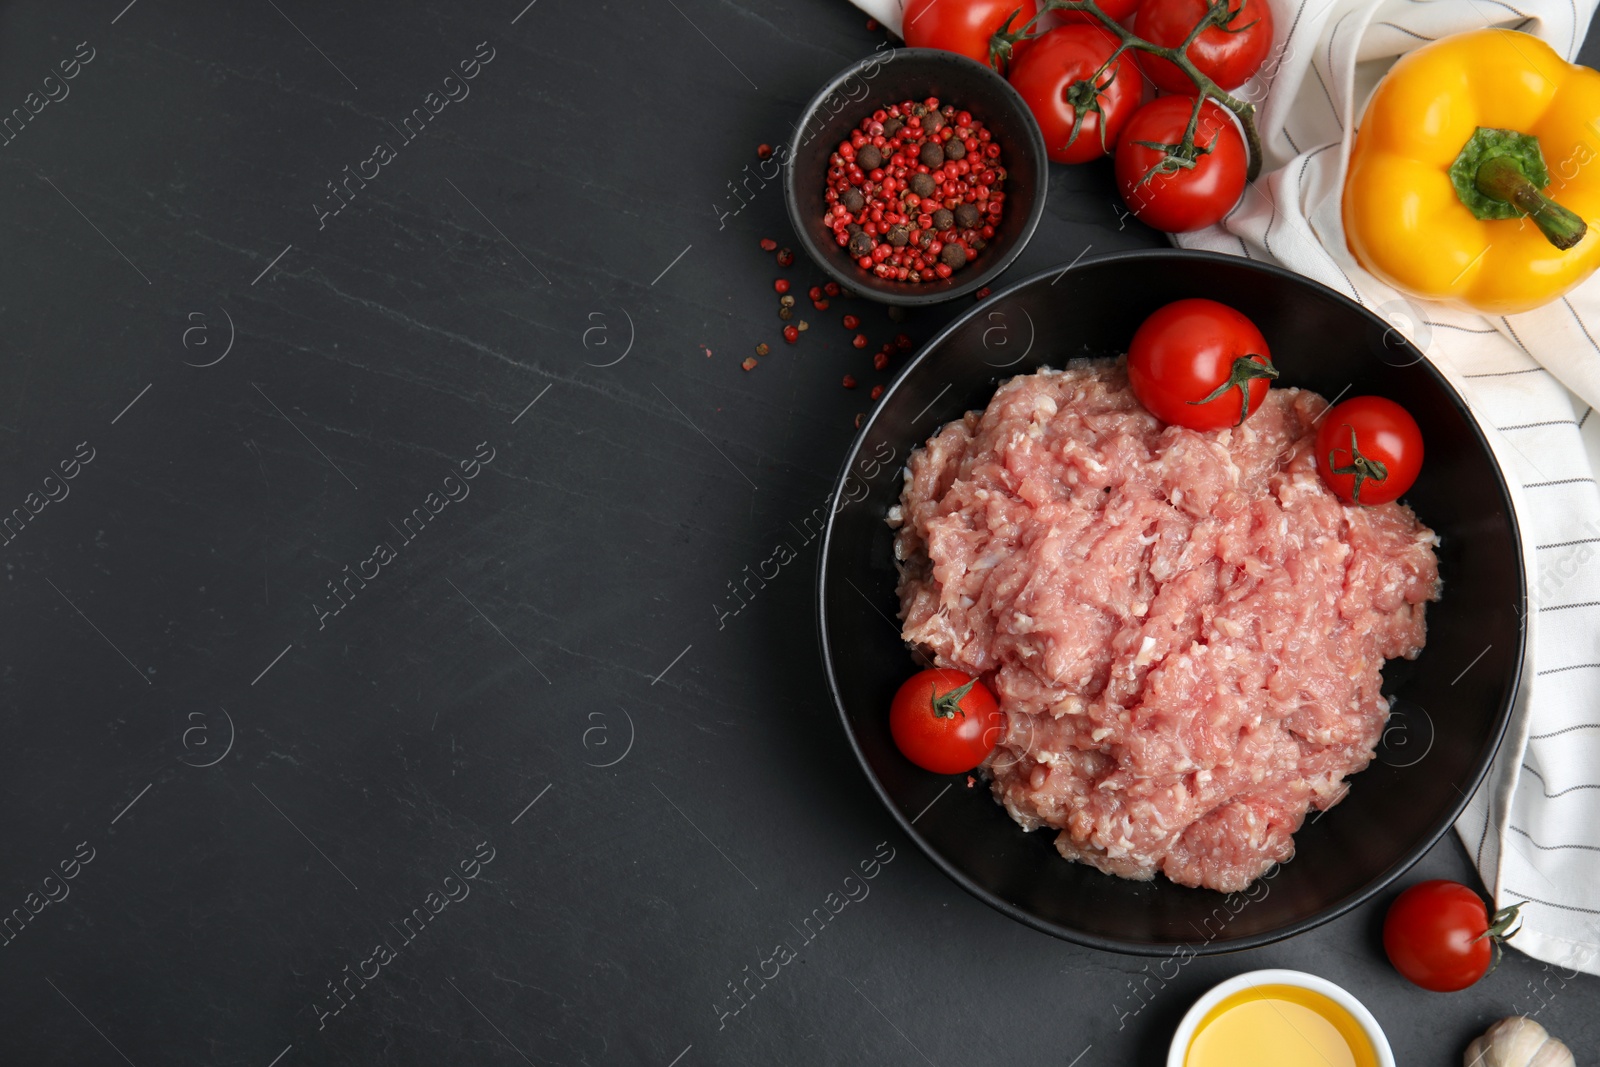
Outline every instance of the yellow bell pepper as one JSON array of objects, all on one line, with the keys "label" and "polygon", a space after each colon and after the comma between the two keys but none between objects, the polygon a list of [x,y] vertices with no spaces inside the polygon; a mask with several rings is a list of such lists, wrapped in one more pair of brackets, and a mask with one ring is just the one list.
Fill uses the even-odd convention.
[{"label": "yellow bell pepper", "polygon": [[1568,63],[1540,39],[1511,30],[1485,29],[1446,37],[1401,57],[1382,80],[1370,100],[1353,146],[1343,197],[1343,221],[1350,250],[1363,266],[1397,290],[1497,315],[1526,311],[1557,299],[1600,267],[1600,235],[1587,232],[1586,220],[1600,219],[1600,72]]}]

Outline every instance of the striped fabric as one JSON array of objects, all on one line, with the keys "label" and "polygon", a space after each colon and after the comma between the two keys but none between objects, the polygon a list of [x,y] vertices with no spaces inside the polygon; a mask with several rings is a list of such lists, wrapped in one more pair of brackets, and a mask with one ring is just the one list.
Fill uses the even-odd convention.
[{"label": "striped fabric", "polygon": [[[1529,901],[1515,947],[1549,963],[1600,974],[1600,486],[1600,414],[1600,276],[1535,313],[1490,320],[1442,306],[1410,302],[1364,271],[1347,252],[1338,207],[1354,125],[1373,86],[1395,57],[1445,35],[1491,25],[1534,33],[1570,59],[1577,56],[1597,0],[1273,0],[1277,41],[1261,79],[1237,94],[1256,101],[1267,158],[1262,175],[1223,225],[1178,239],[1178,244],[1280,263],[1354,298],[1407,333],[1466,398],[1506,470],[1527,554],[1529,659],[1515,719],[1493,771],[1456,827],[1498,904]],[[894,32],[900,27],[901,0],[853,0]]]}]

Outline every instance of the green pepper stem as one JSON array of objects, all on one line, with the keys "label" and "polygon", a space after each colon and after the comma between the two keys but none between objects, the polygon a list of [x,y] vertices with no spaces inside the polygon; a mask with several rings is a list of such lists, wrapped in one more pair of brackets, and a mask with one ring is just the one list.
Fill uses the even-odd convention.
[{"label": "green pepper stem", "polygon": [[1552,245],[1561,250],[1571,249],[1586,235],[1587,225],[1581,217],[1543,194],[1530,180],[1515,160],[1507,156],[1494,156],[1484,161],[1476,170],[1475,183],[1477,190],[1487,196],[1511,204],[1533,221]]}]

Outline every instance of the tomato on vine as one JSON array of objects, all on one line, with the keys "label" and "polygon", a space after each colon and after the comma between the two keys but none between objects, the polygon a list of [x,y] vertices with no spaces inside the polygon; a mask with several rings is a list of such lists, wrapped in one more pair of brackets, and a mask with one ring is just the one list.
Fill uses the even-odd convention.
[{"label": "tomato on vine", "polygon": [[1137,218],[1156,229],[1171,233],[1189,232],[1219,222],[1237,203],[1245,187],[1248,164],[1244,141],[1229,112],[1209,98],[1202,101],[1194,132],[1193,151],[1185,153],[1181,146],[1194,111],[1194,97],[1166,95],[1139,108],[1124,127],[1116,149],[1115,171],[1120,193]]},{"label": "tomato on vine", "polygon": [[[995,34],[1008,27],[1014,31],[1020,29],[1039,12],[1037,0],[906,0],[902,17],[903,36],[907,47],[936,49],[958,53],[991,66],[991,41]],[[1024,41],[1011,46],[1010,59],[1019,59],[1032,44]],[[1005,62],[1000,62],[999,69],[1005,70]]]},{"label": "tomato on vine", "polygon": [[1316,464],[1325,483],[1345,503],[1372,506],[1397,500],[1411,488],[1419,474],[1424,454],[1422,434],[1413,417],[1398,404],[1383,397],[1364,396],[1348,399],[1332,407],[1321,417],[1316,440]]},{"label": "tomato on vine", "polygon": [[[1200,72],[1226,91],[1242,85],[1261,68],[1270,50],[1273,37],[1273,23],[1268,0],[1143,0],[1135,17],[1133,31],[1151,43],[1168,48],[1179,48],[1202,19],[1210,21],[1184,52]],[[1168,92],[1194,93],[1194,83],[1182,69],[1160,56],[1140,54],[1138,62],[1156,86]]]},{"label": "tomato on vine", "polygon": [[1025,54],[1014,60],[1008,78],[1040,125],[1051,161],[1080,164],[1113,152],[1120,132],[1140,103],[1143,82],[1133,59],[1125,52],[1119,55],[1116,38],[1099,26],[1073,23],[1050,30],[1035,40]]},{"label": "tomato on vine", "polygon": [[1499,961],[1503,943],[1517,932],[1520,904],[1490,914],[1482,898],[1467,886],[1447,880],[1430,880],[1408,887],[1391,905],[1384,920],[1383,939],[1385,951],[1394,967],[1412,983],[1434,992],[1452,992],[1467,988],[1486,975]]},{"label": "tomato on vine", "polygon": [[1127,366],[1131,390],[1143,406],[1163,422],[1200,431],[1239,425],[1262,404],[1277,373],[1264,337],[1250,319],[1227,305],[1207,299],[1189,298],[1167,304],[1149,316],[1138,328],[1129,347]]},{"label": "tomato on vine", "polygon": [[936,668],[921,671],[903,683],[893,698],[890,715],[891,733],[902,754],[919,767],[940,774],[964,773],[975,768],[986,758],[1005,731],[1006,720],[989,690],[977,679],[956,669]]}]

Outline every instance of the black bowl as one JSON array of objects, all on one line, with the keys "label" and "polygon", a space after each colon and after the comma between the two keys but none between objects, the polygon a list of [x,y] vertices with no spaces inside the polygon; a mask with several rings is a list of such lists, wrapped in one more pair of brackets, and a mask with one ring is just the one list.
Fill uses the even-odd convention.
[{"label": "black bowl", "polygon": [[[878,53],[839,72],[806,106],[787,157],[783,183],[789,217],[803,247],[827,274],[843,286],[878,302],[905,306],[929,305],[971,293],[996,278],[1021,252],[1042,218],[1048,182],[1048,157],[1040,129],[1020,95],[991,68],[960,55],[939,50],[901,48]],[[989,128],[1002,150],[1000,163],[1007,168],[1005,212],[994,236],[976,260],[947,279],[924,283],[885,281],[861,269],[823,225],[828,159],[837,146],[871,111],[895,102],[931,97],[970,112]]]},{"label": "black bowl", "polygon": [[[963,888],[1011,917],[1058,937],[1097,948],[1147,955],[1228,951],[1267,944],[1330,920],[1374,895],[1420,858],[1453,823],[1484,776],[1506,727],[1524,655],[1519,612],[1525,587],[1519,539],[1505,482],[1463,400],[1434,368],[1387,323],[1333,291],[1290,272],[1230,256],[1163,250],[1109,256],[1034,276],[978,304],[931,341],[890,388],[858,436],[840,478],[819,561],[820,635],[831,689],[853,748],[884,804],[923,851]],[[892,541],[885,514],[898,501],[905,458],[945,422],[986,405],[1000,380],[1077,356],[1120,354],[1140,322],[1157,307],[1182,297],[1209,297],[1232,305],[1256,321],[1267,339],[1284,384],[1311,388],[1326,396],[1380,394],[1402,403],[1418,420],[1427,445],[1427,462],[1406,500],[1439,535],[1443,599],[1428,608],[1428,645],[1415,661],[1392,661],[1385,670],[1385,691],[1398,699],[1376,761],[1352,779],[1349,797],[1299,830],[1296,857],[1240,895],[1120,879],[1062,859],[1052,847],[1054,831],[1023,832],[981,786],[919,770],[899,754],[888,730],[888,708],[898,685],[917,667],[899,637]]]}]

